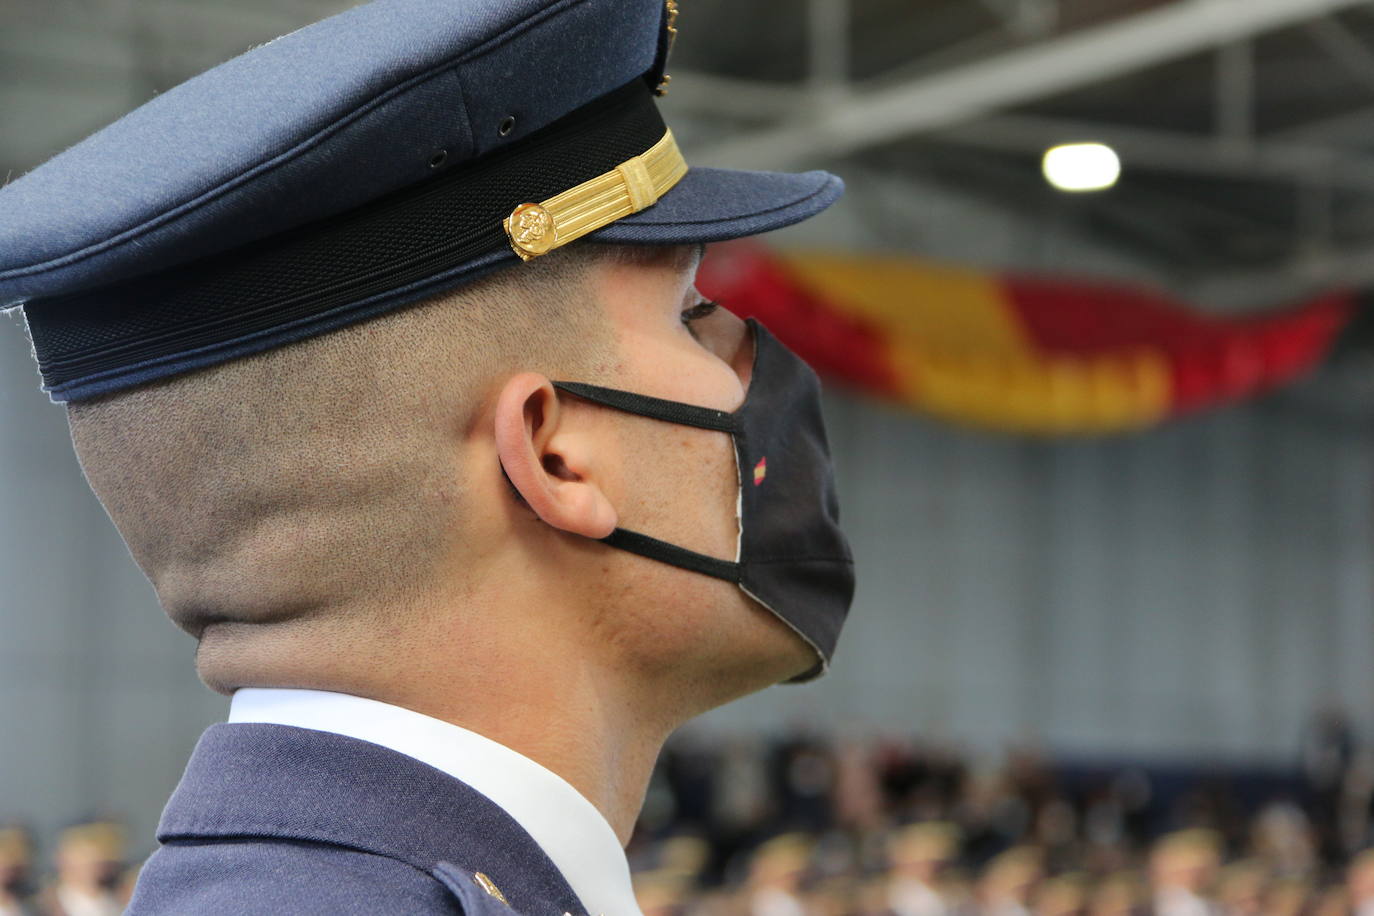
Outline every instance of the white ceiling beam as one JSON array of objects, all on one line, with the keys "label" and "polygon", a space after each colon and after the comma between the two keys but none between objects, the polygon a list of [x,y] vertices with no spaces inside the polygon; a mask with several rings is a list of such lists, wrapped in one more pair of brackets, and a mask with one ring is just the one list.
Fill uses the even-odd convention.
[{"label": "white ceiling beam", "polygon": [[[1326,181],[1338,188],[1374,192],[1374,157],[1304,141],[1302,131],[1264,136],[1254,145],[1229,143],[1216,138],[1088,121],[1010,114],[995,115],[929,132],[935,138],[965,145],[1033,154],[1060,143],[1092,140],[1107,143],[1123,155],[1126,167],[1139,166],[1154,170],[1228,178],[1240,177],[1288,182]],[[709,114],[734,118],[784,117],[804,111],[811,96],[789,85],[733,79],[693,72],[681,74],[663,105],[670,116]],[[1343,116],[1342,120],[1362,124],[1367,134],[1374,130],[1374,108]],[[711,148],[697,148],[683,141],[692,159],[707,163]]]},{"label": "white ceiling beam", "polygon": [[1178,0],[1170,5],[1004,53],[995,57],[858,95],[843,104],[823,106],[812,116],[744,136],[713,149],[709,157],[713,164],[740,167],[779,167],[849,153],[915,133],[937,129],[1104,80],[1117,77],[1363,3],[1369,0]]}]

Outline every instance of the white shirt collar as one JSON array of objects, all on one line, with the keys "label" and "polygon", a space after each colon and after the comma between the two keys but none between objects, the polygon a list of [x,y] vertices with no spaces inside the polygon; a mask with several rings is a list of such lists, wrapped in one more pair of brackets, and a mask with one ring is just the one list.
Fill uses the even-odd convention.
[{"label": "white shirt collar", "polygon": [[280,724],[334,733],[374,743],[419,760],[462,781],[506,811],[548,855],[591,916],[640,916],[624,851],[613,829],[597,808],[566,781],[534,761],[498,743],[459,726],[394,705],[340,693],[305,689],[241,688],[233,694],[228,722]]}]

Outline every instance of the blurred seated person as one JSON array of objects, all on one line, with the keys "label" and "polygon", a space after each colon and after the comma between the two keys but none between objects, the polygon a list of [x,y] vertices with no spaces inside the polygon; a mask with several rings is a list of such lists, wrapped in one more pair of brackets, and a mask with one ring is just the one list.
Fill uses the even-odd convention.
[{"label": "blurred seated person", "polygon": [[1035,916],[1087,916],[1089,899],[1089,886],[1087,878],[1082,873],[1068,873],[1049,879],[1038,886],[1034,895],[1031,911]]},{"label": "blurred seated person", "polygon": [[120,874],[115,891],[116,895],[127,907],[133,896],[140,873],[147,860],[146,859],[126,866]]},{"label": "blurred seated person", "polygon": [[1156,843],[1150,858],[1151,906],[1152,916],[1219,916],[1218,908],[1209,896],[1213,891],[1221,861],[1221,839],[1215,832],[1203,829],[1190,829],[1166,835]]},{"label": "blurred seated person", "polygon": [[809,868],[813,844],[811,839],[800,834],[787,834],[768,841],[757,849],[751,858],[747,890],[749,916],[808,916],[802,900],[802,889]]},{"label": "blurred seated person", "polygon": [[31,916],[32,912],[24,903],[30,892],[32,878],[33,844],[28,830],[18,826],[0,827],[0,916]]},{"label": "blurred seated person", "polygon": [[852,876],[838,875],[821,881],[803,898],[807,916],[856,916],[861,906],[862,884]]},{"label": "blurred seated person", "polygon": [[1291,802],[1275,802],[1267,805],[1252,818],[1250,830],[1250,841],[1255,856],[1261,860],[1272,875],[1282,878],[1312,878],[1319,865],[1317,837],[1307,812]]},{"label": "blurred seated person", "polygon": [[643,916],[682,916],[691,897],[691,883],[679,872],[671,870],[656,870],[635,875],[633,884],[636,901]]},{"label": "blurred seated person", "polygon": [[117,824],[103,821],[79,824],[68,828],[60,834],[56,854],[56,879],[40,896],[39,913],[43,916],[120,916],[127,902],[119,894],[125,858],[125,838],[123,828]]},{"label": "blurred seated person", "polygon": [[1030,901],[1045,875],[1043,852],[1033,847],[1015,847],[995,857],[986,864],[977,882],[975,894],[978,912],[983,916],[1031,916]]},{"label": "blurred seated person", "polygon": [[711,857],[711,848],[709,843],[700,837],[689,835],[679,835],[666,840],[661,844],[658,869],[682,879],[689,884],[698,883]]},{"label": "blurred seated person", "polygon": [[902,828],[892,838],[889,845],[889,860],[891,864],[891,877],[888,890],[888,908],[897,916],[949,916],[956,908],[949,875],[950,870],[957,860],[962,837],[959,827],[943,822],[926,822]]},{"label": "blurred seated person", "polygon": [[1228,865],[1220,871],[1217,884],[1217,904],[1223,916],[1262,916],[1269,887],[1270,873],[1259,860],[1250,859]]},{"label": "blurred seated person", "polygon": [[1090,895],[1088,910],[1089,916],[1145,916],[1144,897],[1140,881],[1134,871],[1124,869],[1110,874],[1100,882]]},{"label": "blurred seated person", "polygon": [[1368,849],[1354,856],[1347,870],[1346,885],[1351,916],[1374,916],[1374,849]]},{"label": "blurred seated person", "polygon": [[1264,912],[1265,916],[1308,916],[1314,902],[1314,888],[1309,880],[1293,877],[1281,878],[1274,883],[1265,898]]},{"label": "blurred seated person", "polygon": [[1336,884],[1325,888],[1317,897],[1310,910],[1311,916],[1352,916],[1347,887],[1343,884]]}]

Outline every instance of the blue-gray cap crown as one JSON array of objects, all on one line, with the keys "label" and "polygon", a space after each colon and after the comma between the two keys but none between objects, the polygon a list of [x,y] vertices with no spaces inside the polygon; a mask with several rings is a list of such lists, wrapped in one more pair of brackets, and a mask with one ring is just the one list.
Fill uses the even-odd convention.
[{"label": "blue-gray cap crown", "polygon": [[[55,401],[87,399],[314,336],[423,299],[517,260],[509,245],[492,243],[504,217],[524,203],[539,202],[650,150],[666,131],[650,94],[664,76],[672,0],[378,0],[271,42],[175,87],[0,191],[0,307],[23,303],[44,383]],[[804,219],[835,201],[843,185],[828,173],[785,174],[692,169],[651,206],[594,233],[604,241],[651,244],[706,242],[763,232]]]},{"label": "blue-gray cap crown", "polygon": [[[0,305],[99,286],[220,251],[342,212],[432,177],[432,160],[442,149],[447,169],[520,141],[586,103],[654,69],[663,26],[664,0],[378,0],[281,37],[171,89],[0,191]],[[508,133],[500,129],[508,117],[515,120]]]}]

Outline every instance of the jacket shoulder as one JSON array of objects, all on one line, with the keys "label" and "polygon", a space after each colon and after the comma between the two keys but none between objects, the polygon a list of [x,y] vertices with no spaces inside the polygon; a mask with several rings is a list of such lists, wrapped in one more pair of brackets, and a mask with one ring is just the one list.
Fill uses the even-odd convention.
[{"label": "jacket shoulder", "polygon": [[[464,891],[460,872],[440,877],[386,856],[325,844],[299,841],[247,838],[239,840],[165,844],[152,855],[141,872],[126,916],[268,916],[373,916],[384,913],[403,913],[418,916],[488,916],[470,881]],[[513,911],[502,907],[507,916]]]}]

